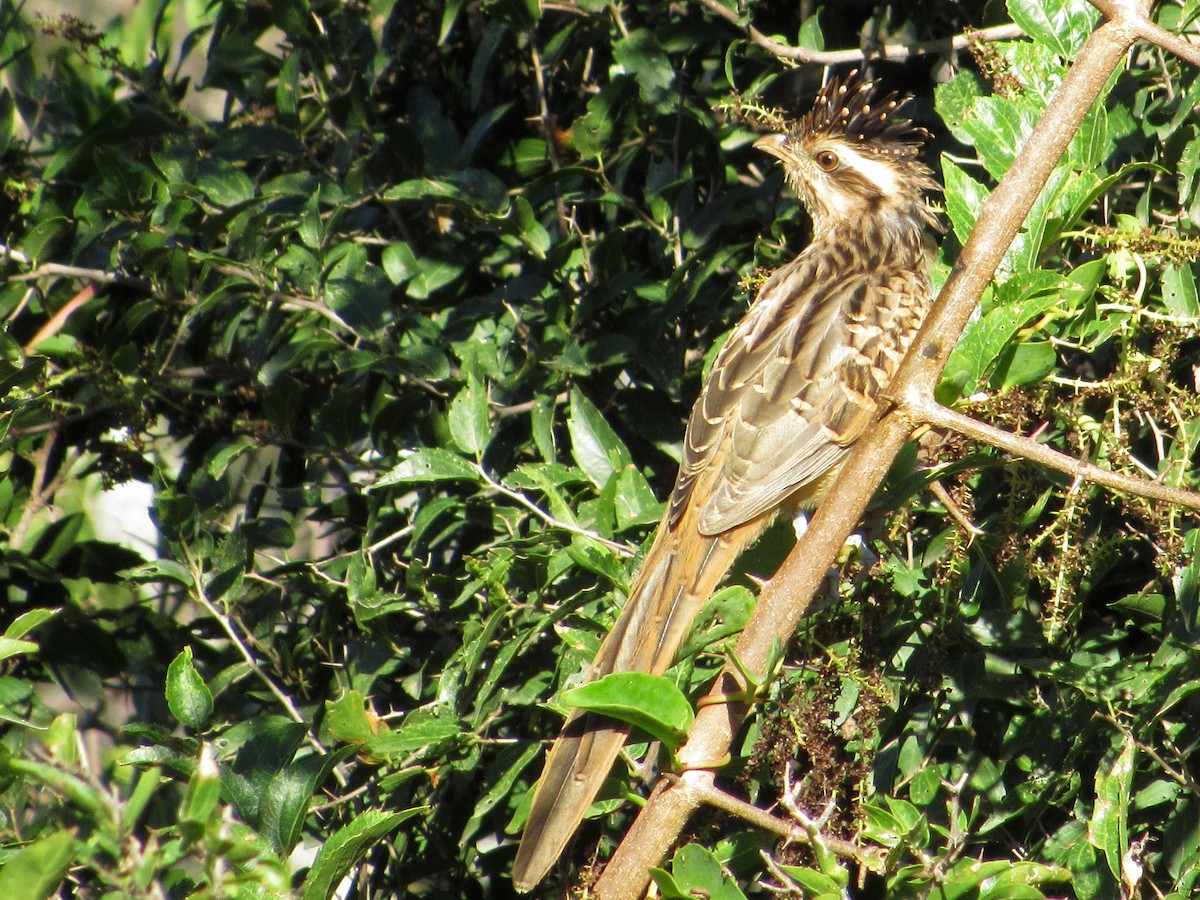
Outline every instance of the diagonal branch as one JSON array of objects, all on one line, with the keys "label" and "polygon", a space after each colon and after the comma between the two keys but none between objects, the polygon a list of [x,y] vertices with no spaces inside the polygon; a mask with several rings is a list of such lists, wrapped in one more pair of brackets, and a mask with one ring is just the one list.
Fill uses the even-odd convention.
[{"label": "diagonal branch", "polygon": [[[832,488],[829,500],[816,510],[808,530],[761,593],[756,609],[733,654],[740,666],[727,666],[718,678],[712,693],[732,698],[728,703],[705,706],[699,711],[688,741],[678,755],[686,770],[679,778],[660,781],[594,888],[599,900],[636,900],[649,883],[649,868],[660,863],[701,801],[705,786],[712,783],[711,761],[724,758],[749,708],[742,671],[765,672],[771,648],[788,641],[810,606],[830,566],[916,423],[915,410],[899,404],[880,420],[876,429],[859,441]],[[1154,33],[1147,18],[1151,0],[1123,0],[1099,5],[1108,19],[1092,34],[1010,169],[983,206],[971,236],[891,388],[894,396],[931,395],[949,356],[1024,219],[1082,121],[1137,38]]]}]

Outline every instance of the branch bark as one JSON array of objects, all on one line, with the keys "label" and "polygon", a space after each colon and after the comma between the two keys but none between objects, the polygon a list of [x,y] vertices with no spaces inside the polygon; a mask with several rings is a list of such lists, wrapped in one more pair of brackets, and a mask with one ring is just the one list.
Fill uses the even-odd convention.
[{"label": "branch bark", "polygon": [[[1078,127],[1135,40],[1157,34],[1148,18],[1150,0],[1124,0],[1096,3],[1108,19],[1092,34],[1011,168],[983,206],[973,232],[890,390],[900,401],[856,447],[834,485],[829,498],[814,514],[808,530],[763,590],[754,613],[734,652],[742,670],[765,674],[771,648],[789,640],[813,601],[821,582],[921,415],[933,415],[921,398],[930,397],[947,360],[1011,242]],[[661,780],[593,889],[599,900],[637,900],[649,883],[649,867],[659,865],[714,782],[712,760],[723,759],[750,708],[744,699],[701,707],[680,758],[685,770],[680,777]],[[728,665],[715,683],[714,693],[734,698],[747,687],[738,668]]]},{"label": "branch bark", "polygon": [[1200,510],[1200,494],[1146,479],[1133,477],[1099,467],[1067,455],[1029,438],[1007,432],[941,405],[921,386],[913,385],[907,394],[896,401],[914,420],[953,431],[1055,470],[1116,491]]},{"label": "branch bark", "polygon": [[736,12],[722,4],[719,0],[694,0],[716,15],[739,27],[751,41],[776,57],[794,63],[833,65],[841,63],[861,61],[864,57],[897,59],[911,56],[966,49],[974,42],[1012,39],[1023,35],[1022,30],[1015,24],[1000,25],[944,39],[916,42],[912,44],[886,44],[873,47],[826,51],[820,51],[784,44],[762,33]]}]

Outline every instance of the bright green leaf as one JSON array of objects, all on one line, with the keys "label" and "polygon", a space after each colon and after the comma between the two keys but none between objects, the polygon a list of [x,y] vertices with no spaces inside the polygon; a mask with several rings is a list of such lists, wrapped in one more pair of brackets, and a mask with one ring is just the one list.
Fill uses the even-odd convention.
[{"label": "bright green leaf", "polygon": [[488,393],[486,387],[475,379],[471,377],[450,404],[448,415],[450,430],[456,444],[464,452],[479,455],[485,449],[490,438],[490,428],[488,412]]},{"label": "bright green leaf", "polygon": [[358,861],[363,858],[373,845],[407,820],[423,812],[426,807],[416,807],[397,812],[386,812],[379,810],[368,810],[358,813],[350,823],[338,829],[323,842],[304,884],[303,900],[329,900],[338,885]]},{"label": "bright green leaf", "polygon": [[1123,876],[1123,861],[1129,849],[1128,815],[1136,755],[1136,744],[1132,737],[1127,735],[1124,740],[1120,751],[1109,766],[1097,768],[1095,779],[1095,799],[1092,814],[1088,826],[1088,836],[1090,843],[1104,854],[1110,870],[1120,884]]},{"label": "bright green leaf", "polygon": [[570,404],[567,424],[571,442],[572,457],[597,488],[603,488],[618,469],[631,464],[632,460],[628,450],[597,408],[578,389],[572,389],[570,396]]},{"label": "bright green leaf", "polygon": [[463,733],[462,723],[450,708],[441,703],[411,711],[397,728],[379,732],[367,742],[366,749],[372,754],[380,757],[430,749],[443,741],[455,738]]},{"label": "bright green leaf", "polygon": [[1013,20],[1029,36],[1048,47],[1064,59],[1072,59],[1095,28],[1099,15],[1095,8],[1083,0],[1008,0],[1008,8]]},{"label": "bright green leaf", "polygon": [[173,716],[186,727],[196,730],[204,729],[213,711],[213,698],[211,692],[193,664],[191,647],[185,647],[168,666],[165,691],[167,702]]},{"label": "bright green leaf", "polygon": [[375,735],[378,729],[378,720],[369,710],[367,697],[361,691],[349,690],[333,701],[325,701],[326,714],[325,723],[336,740],[363,744]]},{"label": "bright green leaf", "polygon": [[0,636],[0,660],[7,659],[14,656],[35,653],[39,649],[39,645],[32,642],[21,640],[15,640],[11,638]]},{"label": "bright green leaf", "polygon": [[4,896],[24,900],[46,900],[57,892],[69,866],[75,858],[75,842],[76,828],[56,830],[11,852],[0,867],[0,890]]},{"label": "bright green leaf", "polygon": [[610,674],[600,679],[563,692],[559,699],[566,705],[612,717],[639,727],[661,741],[669,748],[676,749],[685,741],[694,718],[694,712],[688,700],[670,680],[665,677],[636,672]]},{"label": "bright green leaf", "polygon": [[709,849],[693,843],[680,848],[672,858],[669,874],[661,869],[652,869],[651,873],[660,889],[663,900],[693,900],[698,897],[703,897],[707,900],[745,900],[745,896],[732,876]]},{"label": "bright green leaf", "polygon": [[450,451],[438,448],[424,448],[411,454],[372,484],[371,489],[376,490],[393,485],[432,482],[451,480],[462,480],[481,482],[481,476],[472,464]]}]

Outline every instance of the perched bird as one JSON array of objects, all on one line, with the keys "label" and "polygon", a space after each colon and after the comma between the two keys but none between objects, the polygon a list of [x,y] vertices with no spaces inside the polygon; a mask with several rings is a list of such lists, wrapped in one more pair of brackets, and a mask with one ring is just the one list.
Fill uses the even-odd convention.
[{"label": "perched bird", "polygon": [[[666,514],[618,619],[590,666],[587,682],[615,672],[663,673],[669,668],[702,607],[738,557],[779,514],[814,508],[824,497],[852,445],[875,421],[879,401],[921,324],[932,296],[928,272],[934,247],[930,234],[939,224],[924,195],[938,187],[930,170],[917,159],[924,131],[901,116],[909,97],[877,96],[876,84],[852,73],[845,81],[829,81],[810,110],[785,133],[764,135],[754,145],[781,161],[786,179],[813,218],[813,241],[793,260],[770,275],[718,355],[688,421],[682,462]],[[548,756],[514,864],[516,889],[527,892],[543,878],[575,831],[619,754],[629,728],[622,722],[577,711],[570,716]]]}]

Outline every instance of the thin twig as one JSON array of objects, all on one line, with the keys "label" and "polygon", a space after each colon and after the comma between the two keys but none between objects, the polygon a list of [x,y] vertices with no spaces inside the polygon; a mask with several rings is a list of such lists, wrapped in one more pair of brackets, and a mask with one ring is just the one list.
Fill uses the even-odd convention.
[{"label": "thin twig", "polygon": [[114,283],[128,285],[147,290],[152,288],[151,283],[143,279],[118,272],[56,263],[46,263],[27,273],[13,276],[8,280],[15,281],[32,281],[51,276],[83,279],[105,283]]},{"label": "thin twig", "polygon": [[268,296],[268,301],[277,302],[286,309],[306,310],[317,313],[361,340],[361,336],[356,329],[342,318],[324,302],[315,301],[289,294],[273,293]]},{"label": "thin twig", "polygon": [[[530,41],[530,51],[538,102],[538,113],[546,143],[548,157],[552,171],[557,172],[561,167],[556,145],[556,120],[549,107],[542,61],[536,41]],[[555,192],[556,213],[560,236],[569,233],[568,219],[565,201],[560,192]]]},{"label": "thin twig", "polygon": [[473,463],[473,467],[483,480],[494,490],[524,507],[549,526],[600,542],[617,554],[627,558],[635,555],[635,551],[626,545],[607,538],[594,531],[562,521],[539,507],[522,494],[507,487],[492,477],[480,463]]},{"label": "thin twig", "polygon": [[945,428],[1071,476],[1127,494],[1162,501],[1200,510],[1200,494],[1160,483],[1107,470],[1055,450],[1032,439],[1005,431],[943,406],[922,388],[915,386],[900,399],[900,404],[914,418],[940,428]]},{"label": "thin twig", "polygon": [[[80,267],[56,263],[46,263],[27,273],[13,276],[8,280],[17,281],[29,281],[51,276],[78,278],[104,283],[117,283],[130,285],[149,290],[152,286],[150,282],[121,272],[101,269]],[[10,259],[23,265],[32,265],[32,259],[22,251],[0,242],[0,259],[5,260]]]},{"label": "thin twig", "polygon": [[[742,800],[705,781],[699,781],[691,786],[705,804],[739,817],[762,829],[792,842],[807,845],[812,844],[812,838],[807,828],[776,816],[748,802]],[[886,853],[861,847],[853,842],[832,836],[822,835],[821,840],[825,847],[838,856],[854,860],[864,867],[874,872],[882,872]],[[667,779],[679,777],[667,775]]]},{"label": "thin twig", "polygon": [[940,481],[936,479],[929,484],[929,489],[934,496],[943,506],[954,521],[968,536],[969,540],[973,540],[983,534],[983,530],[974,525]]},{"label": "thin twig", "polygon": [[[293,721],[305,727],[306,740],[317,753],[323,755],[329,752],[316,735],[311,725],[298,710],[288,695],[277,685],[260,665],[241,638],[233,624],[230,617],[221,612],[208,596],[203,586],[203,570],[200,564],[190,553],[186,544],[183,548],[184,561],[192,578],[195,598],[215,620],[242,657],[244,661],[281,705]],[[341,787],[349,782],[344,766],[338,764],[333,767],[332,774]]]},{"label": "thin twig", "polygon": [[865,57],[898,58],[943,52],[948,49],[961,50],[976,42],[1014,39],[1023,36],[1022,30],[1015,24],[1000,25],[955,36],[951,38],[923,41],[910,44],[885,44],[873,48],[820,51],[784,44],[767,36],[751,25],[743,23],[737,12],[725,6],[718,0],[694,0],[716,15],[738,26],[756,44],[778,58],[802,63],[831,65],[848,62],[860,61]]},{"label": "thin twig", "polygon": [[[526,413],[531,411],[541,400],[535,399],[511,405],[492,405],[491,409],[497,417],[507,417]],[[553,400],[554,405],[560,405],[566,402],[570,396],[568,391],[562,391]]]},{"label": "thin twig", "polygon": [[[212,617],[231,642],[244,661],[281,705],[293,721],[308,727],[304,717],[295,706],[289,696],[276,684],[260,665],[255,657],[249,650],[227,615],[223,613],[207,595],[203,583],[204,571],[199,561],[193,557],[185,544],[181,549],[185,564],[190,574],[193,587],[193,594],[196,600]],[[325,753],[325,749],[310,732],[308,736],[309,741],[318,752]]]}]

